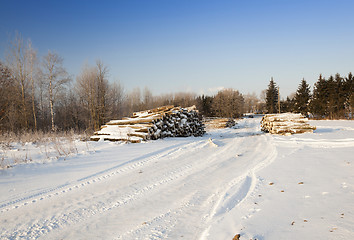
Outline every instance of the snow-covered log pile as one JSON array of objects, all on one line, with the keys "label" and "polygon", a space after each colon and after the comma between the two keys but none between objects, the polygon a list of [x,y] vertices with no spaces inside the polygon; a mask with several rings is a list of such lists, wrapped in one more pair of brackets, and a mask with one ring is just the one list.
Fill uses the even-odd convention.
[{"label": "snow-covered log pile", "polygon": [[103,140],[118,141],[126,141],[136,143],[146,140],[151,139],[153,140],[166,137],[177,137],[200,136],[205,134],[204,125],[199,118],[199,116],[195,106],[187,108],[176,107],[172,106],[165,106],[159,108],[133,113],[133,116],[119,120],[113,120],[102,126],[100,131],[95,132],[94,136],[90,139],[96,141],[103,139]]},{"label": "snow-covered log pile", "polygon": [[229,118],[225,125],[227,127],[225,128],[230,128],[236,125],[236,124],[235,120],[230,118],[230,120]]},{"label": "snow-covered log pile", "polygon": [[263,117],[261,123],[261,127],[262,131],[267,132],[274,134],[293,134],[311,132],[311,133],[317,128],[314,126],[312,126],[308,124],[308,118],[306,118],[302,115],[300,114],[288,113],[285,113],[281,114],[268,114]]},{"label": "snow-covered log pile", "polygon": [[236,125],[236,122],[231,118],[206,118],[204,121],[204,122],[208,129],[209,128],[213,129],[226,128],[230,128]]}]

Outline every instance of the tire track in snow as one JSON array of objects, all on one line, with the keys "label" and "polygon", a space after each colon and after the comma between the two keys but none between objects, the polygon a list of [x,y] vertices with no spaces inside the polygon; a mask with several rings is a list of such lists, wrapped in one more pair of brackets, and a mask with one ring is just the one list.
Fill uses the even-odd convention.
[{"label": "tire track in snow", "polygon": [[280,146],[289,146],[287,147],[294,146],[300,146],[298,145],[305,146],[315,148],[339,148],[354,147],[354,138],[336,139],[323,139],[303,138],[296,138],[298,137],[287,138],[275,137],[276,141],[276,143]]},{"label": "tire track in snow", "polygon": [[[215,198],[220,199],[222,194],[223,193],[213,194],[213,189],[205,189],[190,198],[197,198],[198,200],[189,199],[190,208],[181,209],[180,214],[171,214],[169,210],[164,217],[160,216],[158,221],[152,226],[137,226],[135,232],[127,232],[121,236],[130,236],[126,239],[165,239],[166,237],[173,239],[181,236],[174,236],[172,231],[177,225],[177,232],[186,232],[178,228],[181,223],[178,219],[182,219],[189,215],[188,211],[196,212],[196,210],[201,211],[200,218],[194,219],[199,222],[203,222],[202,226],[196,230],[194,230],[194,233],[188,233],[193,236],[193,239],[197,239],[200,237],[200,233],[204,231],[206,223],[205,224],[206,219],[201,217],[209,215],[213,206],[215,207]],[[225,163],[225,159],[219,161],[220,157],[231,150],[238,153],[238,157],[244,155],[234,148],[238,144],[245,145],[248,147],[252,147],[253,145],[246,141],[239,141],[241,139],[236,139],[237,141],[233,141],[230,143],[219,152],[217,154],[218,159],[216,161],[208,163],[206,168],[197,173],[193,178],[188,178],[188,182],[193,182],[196,180],[200,179],[200,172],[207,172],[203,177],[205,181],[209,174],[213,172],[213,169],[218,168],[220,163]],[[249,194],[253,193],[255,187],[254,185],[256,177],[252,174],[252,178],[247,178],[247,181],[243,185],[245,190],[241,194],[249,195]],[[256,166],[252,166],[252,170],[257,171],[259,168],[264,167],[270,163],[274,158],[269,155],[268,157],[265,156],[261,163],[257,162]],[[236,183],[242,182],[243,175],[236,180],[234,178],[231,182],[227,182],[222,188],[228,188],[229,185],[237,185]],[[150,238],[145,236],[150,236],[150,231],[154,231],[155,228],[161,230],[161,235],[154,235]],[[257,146],[261,148],[266,139],[264,136]],[[237,159],[230,159],[226,162],[232,162]],[[238,199],[245,198],[247,196],[243,196]],[[251,172],[249,169],[245,172]],[[196,205],[192,204],[196,201]],[[210,195],[214,195],[211,198]],[[186,223],[182,223],[183,226]]]},{"label": "tire track in snow", "polygon": [[[101,214],[107,211],[126,205],[142,196],[147,192],[154,190],[154,189],[177,179],[188,173],[188,170],[193,166],[190,164],[185,164],[184,166],[164,174],[159,178],[154,178],[155,181],[147,185],[122,196],[115,202],[109,206],[105,203],[96,203],[84,208],[80,208],[68,213],[60,213],[50,217],[47,219],[42,219],[29,227],[25,225],[16,230],[12,233],[6,230],[3,234],[3,237],[10,239],[15,239],[19,237],[36,238],[51,231],[51,230],[59,228],[82,221],[94,215]],[[169,151],[164,151],[161,153],[150,157],[149,160],[144,160],[127,168],[131,170],[135,169],[139,166],[144,166],[140,163],[145,163],[152,160],[167,158],[169,159],[178,157],[179,155],[188,153],[189,151],[204,147],[209,144],[206,139],[198,142],[178,144],[179,145],[171,147]],[[52,194],[47,195],[47,198],[58,196],[61,192],[57,192]],[[79,185],[75,185],[70,189],[78,188]],[[104,175],[100,177],[103,178],[108,175]],[[85,183],[81,183],[82,186],[85,186]],[[28,206],[25,202],[23,206]],[[78,201],[76,205],[81,204]],[[90,182],[86,182],[86,184],[90,184]],[[32,201],[29,203],[33,203],[36,201]],[[93,178],[92,182],[95,182]],[[106,194],[110,195],[110,192]],[[87,202],[88,199],[84,200]],[[43,196],[42,200],[44,200]]]},{"label": "tire track in snow", "polygon": [[[120,234],[116,239],[164,239],[169,237],[169,232],[171,232],[178,222],[177,218],[186,213],[194,207],[199,207],[199,204],[196,205],[192,202],[196,202],[195,198],[203,198],[200,192],[195,192],[192,194],[188,194],[188,197],[180,201],[180,207],[176,208],[173,210],[169,210],[164,213],[157,216],[148,221],[146,221],[144,225],[140,225],[127,232]],[[221,156],[228,152],[234,148],[234,144],[228,144],[227,146],[221,147],[214,150],[212,154],[206,157],[201,161],[194,163],[189,174],[184,175],[184,177],[188,177],[198,175],[203,172],[207,169],[215,167],[224,161]],[[210,144],[210,139],[207,139],[210,150],[215,148],[214,144]]]},{"label": "tire track in snow", "polygon": [[206,144],[204,140],[196,142],[176,144],[170,147],[147,154],[109,168],[90,175],[76,180],[69,183],[67,183],[51,188],[36,193],[3,203],[0,206],[0,213],[6,212],[13,209],[18,209],[19,207],[26,206],[29,204],[68,192],[85,186],[111,177],[115,175],[135,170],[136,168],[141,167],[148,163],[165,156],[170,156],[184,149],[195,147],[198,148],[202,147]]},{"label": "tire track in snow", "polygon": [[[177,217],[182,213],[194,206],[194,204],[189,200],[197,193],[193,193],[184,198],[181,203],[177,208],[171,209],[161,214],[146,221],[142,224],[114,238],[115,240],[128,239],[132,239],[136,236],[145,236],[145,239],[164,239],[168,238],[168,233],[172,231],[175,226],[177,222]],[[160,223],[163,222],[163,224]]]},{"label": "tire track in snow", "polygon": [[[221,145],[217,148],[212,148],[207,139],[196,142],[179,144],[167,151],[161,151],[159,155],[149,155],[152,159],[139,165],[129,164],[117,169],[110,170],[104,173],[100,172],[83,179],[81,183],[74,185],[87,192],[102,185],[108,183],[120,183],[116,180],[124,174],[118,173],[122,168],[127,167],[125,173],[131,173],[143,176],[133,172],[138,168],[143,167],[152,169],[156,167],[148,164],[157,159],[161,162],[165,162],[164,168],[156,170],[153,178],[148,178],[136,185],[127,186],[128,192],[124,189],[119,192],[116,190],[112,190],[99,195],[92,191],[92,197],[84,199],[76,188],[69,195],[77,193],[78,197],[71,202],[66,202],[64,206],[51,212],[49,217],[41,215],[37,220],[17,226],[12,230],[7,228],[4,236],[9,239],[13,239],[22,237],[27,238],[47,237],[45,235],[49,233],[56,233],[60,234],[69,226],[86,226],[87,222],[95,225],[96,220],[106,214],[108,219],[112,212],[118,209],[125,209],[135,207],[138,201],[143,202],[148,198],[153,196],[156,198],[168,188],[172,185],[178,185],[182,190],[182,184],[193,179],[205,181],[208,177],[204,172],[211,173],[213,169],[217,169],[218,165],[227,162],[231,162],[233,159],[225,159],[224,155],[228,155],[230,151],[236,154],[242,153],[237,150],[237,144],[241,143],[245,140],[232,139],[231,133],[227,138],[228,144]],[[124,236],[143,236],[148,239],[164,239],[179,223],[179,217],[188,215],[190,209],[194,210],[200,207],[199,204],[193,205],[195,195],[202,200],[208,197],[209,191],[193,194],[185,199],[177,199],[179,206],[148,218],[146,226],[138,226],[125,235],[124,232],[119,235]],[[207,153],[198,155],[197,148],[202,151],[213,149]],[[53,200],[66,196],[61,194],[52,196]],[[237,184],[232,181],[226,184],[226,188]],[[221,189],[215,196],[220,198],[222,193]],[[101,177],[101,184],[94,180]],[[196,157],[188,158],[188,155],[194,155],[196,153]],[[247,182],[244,187],[251,185]],[[199,175],[204,174],[201,179]],[[245,150],[250,150],[251,146]],[[212,193],[216,190],[211,189]],[[79,184],[85,184],[81,187]]]},{"label": "tire track in snow", "polygon": [[199,239],[206,239],[212,223],[217,221],[234,208],[241,205],[255,190],[261,182],[256,176],[257,172],[271,164],[277,156],[277,151],[270,137],[262,136],[267,139],[262,142],[267,143],[268,151],[263,150],[262,152],[265,153],[270,152],[263,158],[265,159],[254,166],[254,167],[244,174],[235,178],[227,184],[220,188],[214,196],[213,196],[215,203],[209,213],[204,217],[203,221],[205,226],[203,231],[201,233]]},{"label": "tire track in snow", "polygon": [[[199,161],[190,163],[189,162],[178,168],[166,173],[158,178],[155,177],[149,185],[141,186],[130,193],[120,197],[116,202],[109,206],[104,203],[97,205],[86,206],[85,209],[80,209],[56,216],[51,218],[51,222],[55,222],[54,225],[60,228],[82,222],[91,216],[99,215],[111,210],[128,205],[135,201],[144,197],[148,193],[158,188],[172,183],[177,180],[189,175],[200,172],[205,169],[211,166],[211,163],[220,161],[219,156],[233,148],[232,143],[226,147],[219,149],[205,159],[199,159]],[[166,156],[167,160],[170,160],[179,156],[188,155],[191,151],[195,152],[195,144],[185,146],[182,150]],[[48,227],[46,226],[42,226],[37,225],[30,229],[34,236]],[[209,145],[208,140],[203,140],[198,145],[200,149]],[[166,214],[166,216],[171,216],[171,214]],[[168,225],[170,229],[173,226]],[[91,199],[87,199],[87,201],[91,201]],[[46,223],[50,221],[45,220]],[[100,196],[102,202],[102,196]],[[162,217],[158,218],[162,220]],[[26,234],[30,234],[28,231]]]},{"label": "tire track in snow", "polygon": [[8,237],[8,239],[16,239],[20,237],[26,236],[26,238],[37,238],[53,229],[55,229],[74,224],[81,222],[90,217],[96,215],[124,206],[136,200],[147,192],[151,191],[156,188],[162,185],[167,184],[172,181],[175,180],[184,175],[185,170],[190,168],[190,166],[187,166],[183,169],[178,169],[175,171],[167,173],[164,178],[159,181],[152,184],[148,185],[133,192],[122,196],[114,203],[110,205],[103,202],[99,203],[92,204],[84,208],[80,208],[70,212],[54,216],[49,219],[43,219],[39,222],[27,228],[13,232],[11,235],[2,237]]},{"label": "tire track in snow", "polygon": [[[190,168],[190,166],[186,166],[185,168],[178,169],[172,172],[165,174],[162,179],[146,186],[142,188],[137,189],[130,193],[126,194],[122,196],[114,203],[109,205],[103,202],[91,204],[83,208],[79,208],[73,211],[65,213],[60,213],[47,219],[43,219],[39,222],[32,225],[28,228],[18,230],[14,232],[9,235],[4,234],[3,237],[10,239],[14,239],[25,236],[31,238],[37,238],[53,229],[59,228],[80,222],[91,216],[103,213],[126,205],[136,200],[141,197],[147,192],[151,191],[156,188],[177,179],[182,176],[186,170]],[[80,205],[79,201],[76,205]]]},{"label": "tire track in snow", "polygon": [[[217,152],[213,151],[213,153],[207,157],[201,158],[200,157],[199,161],[194,162],[189,159],[184,160],[189,164],[184,164],[181,169],[187,167],[188,171],[184,171],[184,173],[179,175],[177,178],[171,179],[167,182],[169,186],[172,184],[176,184],[180,185],[180,183],[187,177],[194,174],[197,174],[212,166],[212,162],[213,163],[220,161],[220,157],[218,157],[232,148],[235,147],[231,144],[224,148],[220,148]],[[190,198],[188,204],[180,204],[184,207],[178,209],[180,211],[167,211],[166,213],[162,214],[157,218],[153,218],[152,222],[156,223],[154,228],[160,229],[161,234],[171,231],[173,227],[170,223],[174,218],[185,211],[182,210],[188,207],[194,206],[190,202]],[[143,195],[139,194],[139,198],[131,199],[127,204],[135,201],[144,197]],[[184,155],[189,155],[190,151],[195,151],[195,148],[183,152],[182,159]],[[164,221],[164,224],[156,225],[158,221],[156,220],[162,221],[166,218],[170,219],[168,221]],[[208,140],[204,140],[206,144],[203,144],[203,147],[207,147],[207,145],[209,145]],[[128,234],[132,234],[132,230],[127,232],[122,235],[125,236]],[[144,228],[136,227],[141,230],[134,232],[136,233],[141,232]],[[167,187],[166,184],[162,184],[156,187]],[[157,232],[156,230],[153,239],[157,238]],[[166,176],[171,176],[171,173],[167,173]],[[209,150],[213,150],[213,147],[209,147]],[[147,239],[145,234],[143,235],[145,239]],[[174,154],[173,158],[177,157]],[[183,200],[184,203],[188,200]],[[137,237],[132,236],[132,239]],[[175,183],[177,179],[179,182]],[[153,190],[152,188],[148,190]],[[148,235],[150,233],[145,233]],[[171,166],[172,168],[175,166]],[[140,187],[140,189],[144,187]]]}]

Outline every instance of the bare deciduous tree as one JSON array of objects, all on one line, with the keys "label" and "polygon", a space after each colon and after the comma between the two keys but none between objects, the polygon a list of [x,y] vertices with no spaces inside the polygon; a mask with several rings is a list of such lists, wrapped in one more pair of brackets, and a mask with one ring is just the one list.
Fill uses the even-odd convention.
[{"label": "bare deciduous tree", "polygon": [[77,78],[76,85],[76,91],[77,91],[81,101],[85,108],[89,113],[89,119],[90,117],[89,126],[94,130],[98,130],[102,124],[104,124],[107,119],[107,115],[108,111],[107,104],[109,93],[109,84],[107,79],[108,73],[108,68],[102,64],[103,63],[98,60],[95,67],[91,67],[87,65],[83,67],[82,71]]},{"label": "bare deciduous tree", "polygon": [[237,90],[229,89],[226,89],[219,91],[215,97],[214,98],[212,105],[213,109],[215,112],[216,116],[220,117],[224,117],[235,118],[240,117],[243,113],[244,103],[244,99],[242,95]]},{"label": "bare deciduous tree", "polygon": [[37,119],[36,115],[35,96],[35,78],[37,62],[37,54],[36,50],[33,49],[31,41],[29,41],[28,46],[26,50],[26,58],[28,62],[29,74],[29,78],[31,86],[31,91],[32,109],[34,125],[34,129],[37,130]]},{"label": "bare deciduous tree", "polygon": [[58,54],[54,52],[48,51],[48,53],[43,59],[42,65],[42,69],[43,77],[48,88],[48,96],[50,109],[51,121],[51,130],[55,132],[54,113],[54,108],[55,98],[62,87],[70,81],[70,79],[66,71],[63,66],[63,60]]},{"label": "bare deciduous tree", "polygon": [[19,109],[20,114],[19,118],[23,121],[22,124],[25,129],[28,129],[29,125],[28,114],[27,98],[28,84],[29,80],[28,79],[28,61],[27,59],[28,55],[26,54],[27,50],[27,47],[23,40],[22,36],[17,32],[15,39],[11,41],[10,46],[9,52],[7,56],[7,66],[10,70],[13,79],[15,80],[17,87],[19,99],[21,106]]},{"label": "bare deciduous tree", "polygon": [[97,90],[97,102],[98,106],[97,113],[98,111],[97,118],[98,116],[97,122],[99,126],[103,125],[106,121],[106,115],[107,111],[106,104],[109,88],[108,79],[107,81],[108,73],[108,67],[104,66],[102,62],[98,60],[96,63],[96,68],[97,74],[96,72]]},{"label": "bare deciduous tree", "polygon": [[0,132],[7,130],[16,131],[15,127],[17,120],[14,108],[16,95],[16,89],[15,82],[9,69],[0,62]]},{"label": "bare deciduous tree", "polygon": [[132,90],[131,90],[127,96],[127,105],[128,115],[129,115],[133,112],[143,110],[142,107],[142,102],[141,91],[139,87],[136,87]]},{"label": "bare deciduous tree", "polygon": [[253,113],[258,112],[259,109],[258,109],[260,101],[255,93],[251,93],[253,94],[248,94],[244,95],[245,108],[244,106],[244,108],[245,112],[249,113]]},{"label": "bare deciduous tree", "polygon": [[148,87],[145,87],[143,91],[143,105],[144,109],[148,109],[153,108],[153,97],[152,93]]},{"label": "bare deciduous tree", "polygon": [[125,97],[124,89],[123,85],[119,82],[115,82],[110,86],[109,90],[108,105],[107,103],[109,110],[109,118],[118,119],[122,118],[124,113],[123,108]]},{"label": "bare deciduous tree", "polygon": [[173,104],[177,106],[186,107],[188,107],[196,104],[196,95],[195,93],[185,92],[179,92],[174,94]]}]

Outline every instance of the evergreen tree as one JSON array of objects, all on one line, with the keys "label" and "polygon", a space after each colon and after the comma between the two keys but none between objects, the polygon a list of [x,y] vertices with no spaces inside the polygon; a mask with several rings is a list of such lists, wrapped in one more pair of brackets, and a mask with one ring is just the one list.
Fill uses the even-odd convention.
[{"label": "evergreen tree", "polygon": [[268,113],[277,113],[277,109],[278,97],[278,89],[273,79],[272,77],[266,91],[266,105]]},{"label": "evergreen tree", "polygon": [[343,78],[341,77],[339,73],[338,72],[335,76],[335,88],[336,92],[334,98],[335,98],[334,103],[335,101],[334,113],[334,117],[337,118],[344,118],[345,114],[345,105],[347,94],[345,87],[345,83]]},{"label": "evergreen tree", "polygon": [[325,78],[324,79],[320,73],[320,75],[318,81],[316,82],[314,86],[312,100],[310,104],[310,110],[313,115],[317,118],[322,118],[326,116],[327,112],[327,94],[328,96],[327,89],[327,82]]},{"label": "evergreen tree", "polygon": [[310,90],[310,88],[305,79],[302,79],[302,80],[298,88],[295,96],[295,100],[294,111],[302,114],[306,116],[308,115],[309,109],[309,104],[311,95]]},{"label": "evergreen tree", "polygon": [[203,96],[199,96],[196,98],[197,108],[201,114],[205,116],[210,117],[214,116],[214,111],[213,113],[212,105],[214,97],[202,95]]},{"label": "evergreen tree", "polygon": [[331,75],[326,82],[326,89],[327,95],[324,99],[324,100],[326,103],[326,113],[329,118],[332,119],[334,118],[334,115],[336,111],[337,105],[337,91],[338,91],[336,82],[335,81],[333,76]]},{"label": "evergreen tree", "polygon": [[346,78],[345,79],[345,85],[344,83],[346,95],[345,106],[347,112],[347,116],[353,118],[354,99],[354,77],[351,72],[350,72]]},{"label": "evergreen tree", "polygon": [[286,100],[280,101],[281,108],[282,112],[290,112],[294,111],[294,107],[295,103],[294,102],[294,98],[289,98],[291,97],[287,96]]}]

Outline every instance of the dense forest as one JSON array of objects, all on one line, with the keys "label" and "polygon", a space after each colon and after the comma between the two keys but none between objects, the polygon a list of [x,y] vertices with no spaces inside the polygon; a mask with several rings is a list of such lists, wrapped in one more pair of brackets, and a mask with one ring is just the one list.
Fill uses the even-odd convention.
[{"label": "dense forest", "polygon": [[342,77],[339,73],[329,76],[327,80],[320,74],[318,79],[313,88],[313,92],[311,94],[310,86],[303,78],[295,94],[292,98],[288,97],[284,100],[279,100],[278,93],[278,88],[272,78],[269,84],[266,93],[266,102],[267,112],[271,113],[284,112],[296,112],[317,119],[353,119],[354,95],[354,78],[351,72],[346,77]]},{"label": "dense forest", "polygon": [[223,89],[213,96],[208,96],[182,92],[154,96],[149,88],[137,88],[127,91],[121,83],[109,82],[109,69],[103,62],[98,60],[93,66],[85,65],[81,70],[80,74],[74,78],[68,74],[63,65],[63,59],[58,53],[50,51],[44,56],[39,56],[29,40],[25,42],[21,36],[17,35],[11,43],[5,60],[0,61],[0,132],[45,131],[64,131],[68,130],[83,131],[91,131],[96,130],[107,121],[129,115],[133,112],[165,105],[173,105],[185,107],[195,105],[204,116],[237,118],[248,112],[261,113],[285,112],[289,111],[298,112],[318,118],[347,118],[351,116],[354,102],[353,89],[353,77],[350,72],[346,78],[337,74],[326,79],[320,75],[312,94],[309,86],[303,78],[293,98],[288,97],[284,100],[279,100],[279,89],[272,78],[268,86],[259,99],[255,94],[242,94],[238,91],[233,89]]}]

